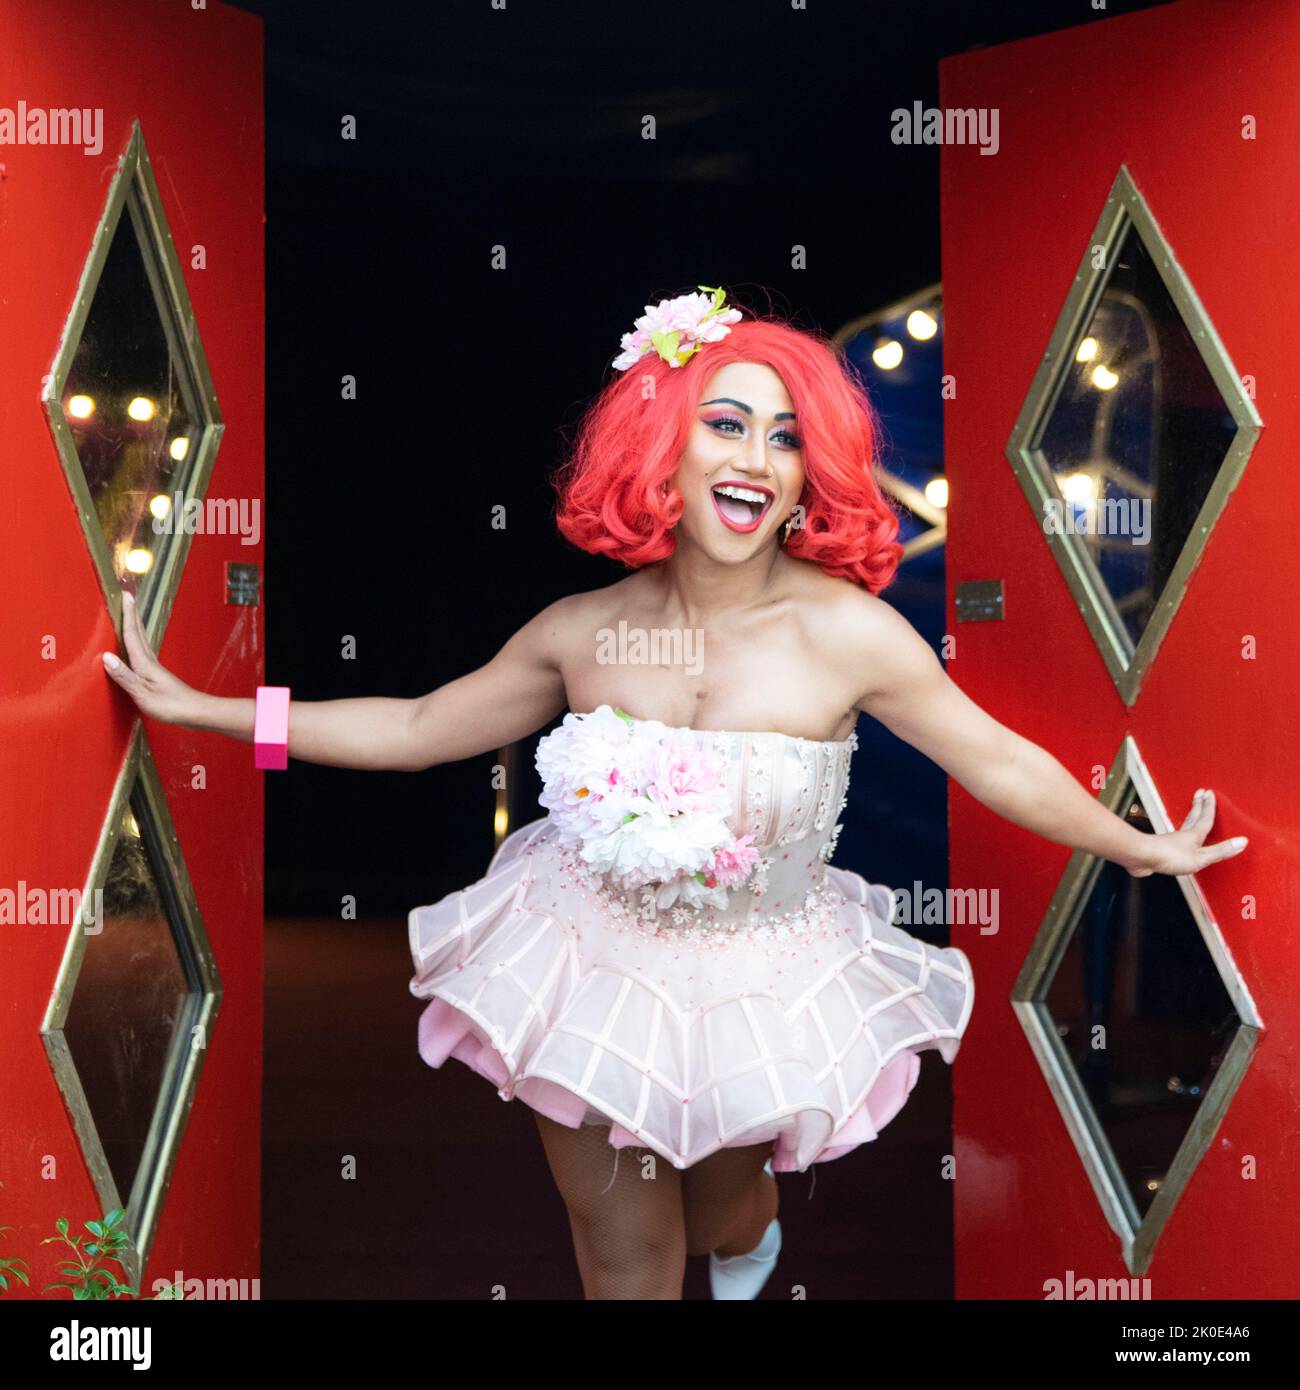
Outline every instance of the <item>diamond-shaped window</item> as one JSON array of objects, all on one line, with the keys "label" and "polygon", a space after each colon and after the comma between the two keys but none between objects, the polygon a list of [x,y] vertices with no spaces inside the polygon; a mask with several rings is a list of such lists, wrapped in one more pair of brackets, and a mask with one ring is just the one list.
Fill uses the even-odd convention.
[{"label": "diamond-shaped window", "polygon": [[184,281],[138,122],[119,165],[44,394],[47,415],[110,608],[119,621],[121,589],[133,592],[155,649],[160,642],[223,427]]},{"label": "diamond-shaped window", "polygon": [[1257,411],[1193,289],[1125,168],[1121,166],[1007,447],[1007,454],[1121,695],[1130,705],[1173,617],[1207,539],[1241,474],[1261,425]]},{"label": "diamond-shaped window", "polygon": [[[1244,1076],[1261,1024],[1243,979],[1236,970],[1194,878],[1157,875],[1135,878],[1120,866],[1078,851],[1074,853],[1012,994],[1013,1002],[1110,1226],[1120,1236],[1126,1261],[1133,1274],[1145,1273],[1158,1238]],[[1144,831],[1172,828],[1132,740],[1127,738],[1102,794],[1102,803]]]},{"label": "diamond-shaped window", "polygon": [[125,1264],[135,1283],[147,1257],[220,1000],[221,985],[141,724],[137,724],[123,772],[117,783],[43,1029],[43,1041],[69,1108],[102,1207],[126,1207],[126,1228],[135,1247]]}]

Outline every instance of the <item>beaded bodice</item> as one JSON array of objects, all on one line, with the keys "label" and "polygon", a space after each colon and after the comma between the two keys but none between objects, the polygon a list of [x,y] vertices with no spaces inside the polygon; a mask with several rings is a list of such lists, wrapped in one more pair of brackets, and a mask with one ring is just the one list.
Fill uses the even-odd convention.
[{"label": "beaded bodice", "polygon": [[761,858],[748,884],[731,890],[726,908],[656,907],[653,890],[620,890],[585,870],[577,856],[565,851],[566,866],[573,877],[602,897],[614,917],[645,934],[679,936],[693,943],[744,937],[800,938],[833,914],[837,895],[825,885],[826,867],[834,851],[847,792],[852,752],[858,747],[856,733],[841,741],[815,741],[772,732],[687,731],[723,760],[731,810],[727,820],[736,836],[751,835]]}]

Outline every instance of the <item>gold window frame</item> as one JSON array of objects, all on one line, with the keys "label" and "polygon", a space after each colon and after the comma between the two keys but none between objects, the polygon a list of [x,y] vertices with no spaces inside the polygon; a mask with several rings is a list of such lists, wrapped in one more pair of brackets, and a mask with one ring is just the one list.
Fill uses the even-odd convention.
[{"label": "gold window frame", "polygon": [[[106,882],[127,809],[134,813],[153,865],[174,935],[184,938],[176,947],[197,990],[176,1027],[132,1191],[124,1195],[118,1190],[64,1030],[87,946],[80,919],[72,924],[41,1030],[47,1057],[65,1100],[102,1209],[95,1218],[116,1207],[126,1208],[124,1225],[133,1243],[122,1253],[128,1281],[138,1289],[177,1157],[224,989],[142,724],[138,719],[104,819],[83,894],[83,902],[94,902],[93,892]],[[193,1046],[194,1030],[198,1030],[203,1046]]]},{"label": "gold window frame", "polygon": [[[1202,303],[1126,167],[1120,166],[1007,444],[1005,454],[1041,527],[1047,503],[1063,501],[1038,440],[1072,366],[1075,345],[1090,323],[1113,268],[1115,255],[1130,224],[1138,234],[1187,328],[1237,428],[1227,452],[1138,643],[1134,645],[1104,581],[1078,534],[1044,531],[1048,543],[1122,699],[1131,706],[1169,628],[1213,528],[1243,472],[1263,423]],[[1096,248],[1104,248],[1104,268],[1094,268],[1093,255]]]},{"label": "gold window frame", "polygon": [[[157,305],[167,306],[159,313],[173,358],[188,375],[196,409],[197,443],[182,478],[186,500],[205,496],[224,425],[186,285],[156,183],[139,119],[134,122],[125,152],[121,154],[50,373],[43,383],[42,400],[56,447],[117,633],[122,633],[122,590],[88,487],[61,398],[82,336],[112,242],[123,216],[130,216]],[[141,605],[141,616],[153,650],[158,650],[174,601],[192,537],[182,525],[161,550],[161,561]]]},{"label": "gold window frame", "polygon": [[[1194,875],[1176,876],[1194,921],[1240,1020],[1228,1051],[1205,1094],[1145,1217],[1139,1215],[1116,1159],[1057,1031],[1046,1003],[1046,994],[1097,878],[1102,859],[1077,849],[1072,855],[1013,987],[1010,1000],[1084,1167],[1107,1223],[1120,1239],[1124,1261],[1133,1276],[1147,1272],[1157,1242],[1247,1072],[1263,1024],[1242,974],[1235,964]],[[1098,800],[1121,817],[1135,801],[1140,802],[1156,832],[1175,829],[1132,736],[1125,736]]]}]

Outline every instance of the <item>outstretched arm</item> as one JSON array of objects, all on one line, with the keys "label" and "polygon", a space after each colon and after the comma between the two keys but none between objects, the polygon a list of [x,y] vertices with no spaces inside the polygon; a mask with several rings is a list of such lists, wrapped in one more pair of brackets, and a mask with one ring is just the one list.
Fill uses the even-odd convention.
[{"label": "outstretched arm", "polygon": [[[295,759],[337,767],[412,771],[490,751],[537,730],[565,708],[566,698],[558,658],[566,602],[551,605],[517,632],[488,664],[417,699],[369,697],[312,702],[290,701],[287,753]],[[124,639],[129,665],[110,653],[103,654],[108,674],[131,696],[142,714],[180,726],[217,732],[247,743],[253,740],[255,704],[254,698],[221,698],[191,688],[163,667],[151,650],[135,605],[129,598],[124,607]]]},{"label": "outstretched arm", "polygon": [[1177,831],[1152,834],[1140,831],[1097,801],[1052,754],[993,719],[951,681],[933,651],[901,614],[882,600],[856,605],[852,622],[859,643],[845,642],[844,650],[854,650],[862,693],[855,705],[932,759],[982,803],[1007,820],[1052,841],[1083,850],[1124,866],[1135,876],[1191,873],[1241,852],[1247,841],[1240,837],[1208,845],[1204,842],[1214,820],[1214,793],[1198,794],[1184,823]]}]

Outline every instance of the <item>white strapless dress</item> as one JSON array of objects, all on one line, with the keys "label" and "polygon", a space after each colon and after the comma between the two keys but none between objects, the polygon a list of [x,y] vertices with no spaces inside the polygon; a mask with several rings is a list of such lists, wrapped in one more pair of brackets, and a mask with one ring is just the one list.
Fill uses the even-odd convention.
[{"label": "white strapless dress", "polygon": [[492,1082],[503,1100],[519,1099],[558,1122],[608,1125],[610,1145],[646,1147],[683,1169],[724,1147],[772,1142],[774,1169],[799,1172],[872,1140],[903,1105],[918,1077],[921,1051],[936,1049],[947,1064],[954,1060],[974,1003],[973,972],[964,951],[925,944],[891,923],[894,896],[887,887],[830,864],[857,740],[813,741],[775,733],[687,731],[723,760],[734,834],[750,834],[763,859],[753,885],[732,891],[725,907],[658,909],[650,895],[618,890],[595,875],[561,839],[549,814],[510,833],[477,883],[408,913],[414,995],[430,1001],[419,1019],[419,1054],[434,1068],[453,1056]]}]

